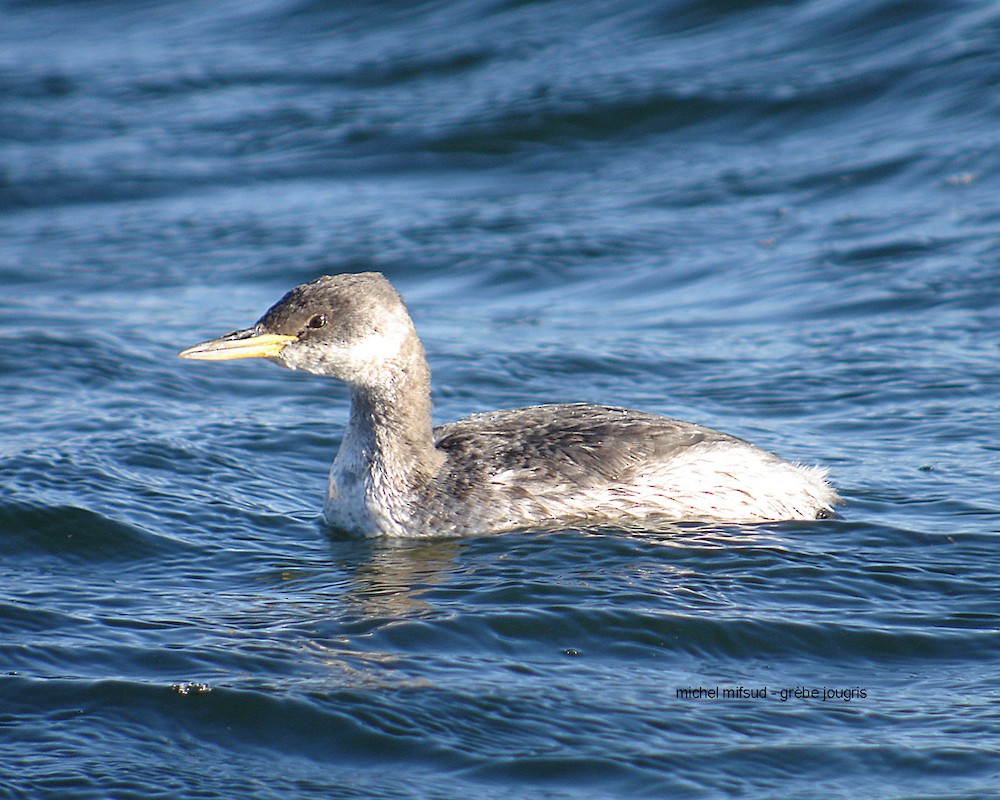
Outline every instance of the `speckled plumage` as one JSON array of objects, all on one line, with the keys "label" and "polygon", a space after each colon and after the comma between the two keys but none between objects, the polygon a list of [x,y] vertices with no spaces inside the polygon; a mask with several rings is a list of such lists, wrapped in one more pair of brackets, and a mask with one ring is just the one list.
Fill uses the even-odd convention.
[{"label": "speckled plumage", "polygon": [[430,375],[423,349],[401,298],[380,273],[323,277],[293,289],[251,328],[185,350],[184,357],[214,359],[264,356],[284,366],[343,379],[351,388],[351,419],[331,470],[325,517],[330,525],[358,535],[427,536],[583,527],[649,528],[679,521],[754,522],[788,519],[812,519],[829,515],[837,499],[822,470],[793,465],[738,438],[708,428],[641,411],[582,404],[546,405],[481,414],[431,429]]}]

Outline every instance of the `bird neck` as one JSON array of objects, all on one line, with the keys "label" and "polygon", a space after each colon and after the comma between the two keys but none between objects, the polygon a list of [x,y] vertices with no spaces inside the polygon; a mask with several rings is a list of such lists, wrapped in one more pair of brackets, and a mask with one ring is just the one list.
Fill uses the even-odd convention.
[{"label": "bird neck", "polygon": [[362,470],[374,478],[379,476],[401,487],[432,476],[444,460],[443,455],[434,447],[430,390],[430,371],[418,339],[413,346],[406,347],[381,371],[382,379],[369,384],[352,384],[350,420],[341,449],[349,456],[354,470]]}]

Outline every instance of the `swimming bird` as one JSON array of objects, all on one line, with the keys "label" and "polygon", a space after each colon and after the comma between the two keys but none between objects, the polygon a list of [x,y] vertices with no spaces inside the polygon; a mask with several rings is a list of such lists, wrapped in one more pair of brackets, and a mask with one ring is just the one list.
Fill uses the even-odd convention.
[{"label": "swimming bird", "polygon": [[350,387],[350,419],[330,472],[324,517],[328,525],[354,535],[434,536],[571,528],[652,528],[682,521],[747,523],[829,517],[838,498],[821,469],[792,464],[741,439],[713,429],[651,413],[615,407],[577,403],[544,405],[483,413],[433,428],[430,372],[423,347],[402,298],[381,273],[371,273],[328,275],[293,288],[252,326],[184,349],[179,355],[187,359],[222,360],[261,357],[291,369],[340,379]]}]

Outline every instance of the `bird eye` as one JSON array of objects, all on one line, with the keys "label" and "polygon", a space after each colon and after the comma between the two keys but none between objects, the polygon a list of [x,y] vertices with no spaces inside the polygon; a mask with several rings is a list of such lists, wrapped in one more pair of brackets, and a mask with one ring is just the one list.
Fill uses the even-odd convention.
[{"label": "bird eye", "polygon": [[315,329],[322,328],[326,324],[327,320],[326,316],[322,314],[313,315],[307,322],[305,326],[311,329]]}]

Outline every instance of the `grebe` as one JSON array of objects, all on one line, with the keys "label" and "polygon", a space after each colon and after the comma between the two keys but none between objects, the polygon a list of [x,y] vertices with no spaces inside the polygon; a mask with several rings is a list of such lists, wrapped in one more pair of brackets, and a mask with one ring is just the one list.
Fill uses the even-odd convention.
[{"label": "grebe", "polygon": [[350,420],[330,472],[324,519],[331,526],[354,535],[434,536],[568,528],[649,528],[684,521],[743,523],[829,517],[838,499],[822,469],[791,464],[739,438],[705,427],[641,411],[586,404],[554,404],[483,413],[434,428],[431,419],[430,372],[422,345],[401,297],[381,273],[327,275],[292,289],[252,327],[189,347],[179,354],[183,359],[222,360],[262,357],[288,368],[337,378],[349,384],[351,400]]}]

